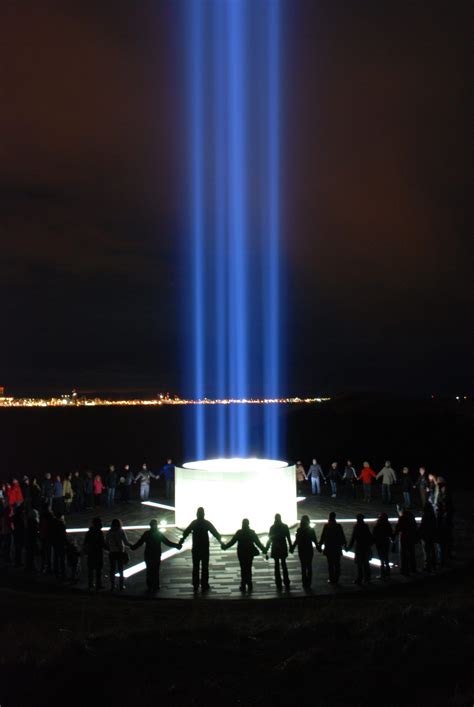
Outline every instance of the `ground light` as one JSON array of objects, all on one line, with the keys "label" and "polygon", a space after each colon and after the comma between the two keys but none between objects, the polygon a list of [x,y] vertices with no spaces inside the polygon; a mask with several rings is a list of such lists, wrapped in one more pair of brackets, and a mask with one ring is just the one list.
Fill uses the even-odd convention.
[{"label": "ground light", "polygon": [[241,526],[243,518],[249,518],[251,527],[258,532],[267,531],[274,521],[275,512],[280,513],[284,522],[292,526],[297,520],[297,504],[295,474],[295,468],[282,461],[265,459],[247,458],[232,458],[191,462],[175,468],[175,522],[178,527],[185,528],[196,516],[196,511],[199,506],[204,507],[206,516],[215,526],[219,532],[226,534],[234,533]]}]

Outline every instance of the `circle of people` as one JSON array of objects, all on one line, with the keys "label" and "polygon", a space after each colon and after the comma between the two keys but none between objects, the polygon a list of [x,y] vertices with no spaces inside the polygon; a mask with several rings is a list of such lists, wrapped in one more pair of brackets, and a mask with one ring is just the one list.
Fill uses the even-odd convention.
[{"label": "circle of people", "polygon": [[[63,513],[76,496],[77,510],[93,506],[86,484],[93,473],[87,472],[83,478],[78,471],[62,480],[62,496],[55,495],[54,480],[47,473],[41,486],[25,477],[22,484],[15,479],[1,488],[0,541],[0,556],[5,563],[11,562],[12,546],[15,566],[22,566],[24,557],[26,571],[55,575],[59,580],[66,580],[66,565],[70,581],[74,583],[79,580],[81,555],[86,556],[88,587],[92,590],[102,590],[103,556],[105,550],[109,554],[111,591],[124,589],[124,569],[130,559],[127,549],[135,550],[144,545],[147,593],[154,595],[158,591],[162,544],[180,551],[188,536],[192,536],[193,591],[209,591],[209,535],[215,536],[224,551],[236,544],[241,573],[240,590],[249,593],[253,591],[252,570],[253,560],[260,552],[274,560],[274,580],[278,590],[290,587],[287,563],[288,554],[297,550],[301,567],[302,586],[308,590],[311,586],[314,549],[326,556],[330,584],[339,584],[342,553],[353,550],[357,571],[355,584],[370,583],[371,565],[375,545],[382,580],[390,576],[390,552],[400,552],[400,572],[407,576],[417,571],[415,547],[420,542],[422,546],[425,571],[430,572],[448,563],[452,553],[453,505],[444,477],[428,474],[422,466],[417,481],[402,487],[405,505],[397,508],[400,517],[393,528],[386,513],[380,514],[372,530],[359,513],[348,541],[333,510],[318,539],[308,515],[303,514],[293,542],[288,527],[277,513],[268,534],[268,542],[263,544],[247,519],[228,542],[224,542],[217,530],[205,517],[204,508],[198,508],[196,519],[185,529],[179,543],[174,543],[165,536],[155,520],[135,544],[130,543],[119,519],[115,518],[104,536],[100,517],[94,518],[81,549],[67,532]],[[369,501],[372,495],[364,489],[379,477],[382,481],[382,499],[387,503],[391,500],[390,488],[396,481],[396,475],[388,460],[377,475],[366,461],[359,475],[348,461],[343,476],[336,478],[337,464],[333,463],[327,476],[314,459],[307,474],[299,461],[296,466],[297,484],[310,479],[313,494],[321,493],[321,484],[329,481],[334,499],[339,478],[352,488],[358,479],[363,483],[365,500]],[[127,465],[119,478],[114,466],[110,466],[103,491],[114,491],[121,484],[128,487],[133,483],[140,483],[140,498],[148,498],[151,478],[164,478],[168,497],[173,495],[174,471],[173,460],[169,459],[158,474],[152,474],[144,464],[138,475],[127,477],[131,472]],[[410,508],[412,489],[417,489],[422,513],[419,526]],[[114,502],[116,493],[107,493],[106,502],[110,507]],[[120,500],[127,503],[130,499],[130,492],[120,495]],[[41,490],[39,494],[27,493],[36,487]],[[53,502],[56,497],[61,499],[60,507]],[[405,467],[402,479],[408,475]]]}]

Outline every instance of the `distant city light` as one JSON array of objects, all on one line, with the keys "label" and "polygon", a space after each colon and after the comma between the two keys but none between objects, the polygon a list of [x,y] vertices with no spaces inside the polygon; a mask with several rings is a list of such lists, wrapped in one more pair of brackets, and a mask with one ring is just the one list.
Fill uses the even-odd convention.
[{"label": "distant city light", "polygon": [[197,400],[191,399],[182,399],[176,396],[172,398],[160,396],[153,399],[135,399],[115,400],[100,398],[89,398],[81,397],[76,393],[71,395],[47,398],[25,397],[8,397],[0,396],[0,407],[38,407],[42,408],[47,407],[152,407],[167,405],[180,405],[184,406],[203,405],[255,405],[278,404],[313,404],[329,401],[330,397],[307,397],[303,398],[297,397],[280,398],[218,399],[212,399],[206,398]]}]

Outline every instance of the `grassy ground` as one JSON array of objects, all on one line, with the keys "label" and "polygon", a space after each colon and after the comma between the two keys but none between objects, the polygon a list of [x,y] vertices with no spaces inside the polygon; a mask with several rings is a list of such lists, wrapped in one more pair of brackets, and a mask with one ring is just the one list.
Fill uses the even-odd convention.
[{"label": "grassy ground", "polygon": [[149,601],[42,591],[38,593],[7,589],[0,590],[3,617],[0,686],[0,704],[4,707],[20,705],[95,704],[138,705],[270,705],[411,705],[450,706],[473,705],[474,699],[472,676],[474,649],[474,571],[471,567],[380,593],[249,602],[199,601]]}]

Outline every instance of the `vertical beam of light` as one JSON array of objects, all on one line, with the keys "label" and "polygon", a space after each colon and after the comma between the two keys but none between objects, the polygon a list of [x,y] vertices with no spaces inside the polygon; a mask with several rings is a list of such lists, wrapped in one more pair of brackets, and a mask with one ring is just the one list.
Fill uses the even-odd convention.
[{"label": "vertical beam of light", "polygon": [[[215,7],[213,27],[214,116],[214,174],[215,226],[214,255],[215,285],[214,291],[215,303],[215,348],[216,364],[215,369],[217,398],[222,399],[226,398],[226,299],[226,238],[225,205],[226,194],[225,185],[225,166],[226,142],[225,138],[226,110],[226,98],[225,65],[223,61],[225,54],[225,6],[219,1]],[[224,457],[226,452],[226,409],[220,405],[217,412],[216,446],[219,457]]]},{"label": "vertical beam of light", "polygon": [[[203,93],[202,88],[204,69],[203,44],[203,13],[201,0],[191,0],[189,68],[190,90],[191,133],[190,140],[191,170],[191,217],[190,232],[192,240],[193,277],[193,321],[194,381],[194,397],[199,399],[205,396],[204,372],[205,368],[205,304],[204,281],[204,227],[203,220],[204,198],[203,153]],[[205,449],[205,427],[204,408],[196,405],[195,418],[195,453],[198,458],[203,458]]]},{"label": "vertical beam of light", "polygon": [[[247,394],[247,337],[248,331],[246,237],[246,160],[245,125],[246,113],[245,90],[245,75],[246,69],[244,40],[245,2],[231,2],[227,4],[228,18],[229,123],[229,179],[228,202],[229,264],[229,295],[230,299],[229,318],[229,360],[230,386],[232,395],[238,398],[245,398]],[[231,454],[243,456],[247,455],[247,409],[245,405],[236,405],[231,411]]]},{"label": "vertical beam of light", "polygon": [[[189,149],[187,154],[190,185],[188,224],[191,283],[191,291],[185,306],[193,319],[187,334],[193,398],[200,399],[209,396],[244,399],[253,394],[269,398],[280,397],[281,340],[280,187],[280,0],[186,0],[186,76],[189,106]],[[248,456],[251,414],[247,405],[231,404],[212,412],[204,406],[195,406],[192,413],[193,458],[204,459],[210,447],[221,456]],[[258,441],[259,450],[269,457],[278,457],[280,453],[278,406],[266,405],[262,409],[263,433]]]},{"label": "vertical beam of light", "polygon": [[[266,173],[267,181],[266,216],[264,220],[266,224],[266,253],[267,261],[264,281],[266,290],[264,298],[265,319],[264,354],[264,388],[266,398],[274,398],[281,394],[279,377],[280,367],[280,336],[279,327],[281,315],[280,310],[279,246],[280,230],[279,205],[280,201],[279,182],[280,159],[279,152],[279,105],[280,101],[279,90],[280,81],[279,62],[279,0],[268,0],[266,58],[267,88],[266,123]],[[270,458],[278,456],[279,448],[278,410],[277,406],[272,405],[265,408],[264,440],[265,454]]]}]

